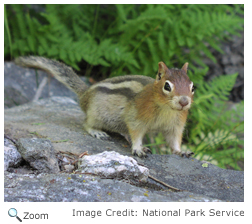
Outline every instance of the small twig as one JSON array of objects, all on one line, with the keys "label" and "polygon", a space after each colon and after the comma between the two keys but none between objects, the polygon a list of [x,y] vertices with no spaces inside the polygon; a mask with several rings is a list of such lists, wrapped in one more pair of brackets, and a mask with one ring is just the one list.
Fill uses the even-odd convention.
[{"label": "small twig", "polygon": [[78,161],[78,160],[79,159],[75,160],[71,163],[71,165],[75,165]]},{"label": "small twig", "polygon": [[5,138],[9,140],[15,144],[16,146],[17,144],[17,142],[12,138],[5,134],[4,133],[4,138]]},{"label": "small twig", "polygon": [[74,156],[77,156],[78,158],[79,154],[78,154],[67,151],[58,151],[62,154],[66,154]]},{"label": "small twig", "polygon": [[71,160],[75,160],[75,157],[73,157],[69,155],[64,155],[64,157],[69,158]]},{"label": "small twig", "polygon": [[138,162],[137,161],[138,165],[148,168],[146,165]]},{"label": "small twig", "polygon": [[[148,175],[148,177],[161,184],[167,187],[177,191],[182,191],[180,189],[173,187],[169,185],[162,181],[161,181],[154,177],[150,175]],[[137,161],[138,164],[145,167],[149,169],[147,166],[138,162]]]},{"label": "small twig", "polygon": [[79,158],[81,158],[85,155],[88,155],[88,151],[86,151],[82,153],[79,155]]},{"label": "small twig", "polygon": [[41,95],[44,88],[47,82],[47,79],[49,78],[46,77],[45,76],[39,85],[38,89],[37,90],[33,99],[33,101],[37,101]]},{"label": "small twig", "polygon": [[148,177],[161,184],[172,189],[177,191],[181,191],[181,190],[171,186],[165,183],[150,175]]}]

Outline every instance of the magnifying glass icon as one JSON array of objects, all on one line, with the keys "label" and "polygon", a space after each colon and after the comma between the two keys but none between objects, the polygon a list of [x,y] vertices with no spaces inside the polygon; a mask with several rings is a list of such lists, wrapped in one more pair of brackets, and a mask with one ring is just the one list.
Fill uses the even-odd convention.
[{"label": "magnifying glass icon", "polygon": [[8,213],[10,217],[16,217],[21,223],[22,221],[17,215],[17,210],[14,208],[10,208],[12,209],[9,209]]}]

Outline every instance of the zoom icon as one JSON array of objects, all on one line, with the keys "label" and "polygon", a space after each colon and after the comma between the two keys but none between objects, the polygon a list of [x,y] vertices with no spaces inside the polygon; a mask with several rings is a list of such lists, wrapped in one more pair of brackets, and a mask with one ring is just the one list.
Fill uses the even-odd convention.
[{"label": "zoom icon", "polygon": [[10,217],[16,217],[21,223],[22,221],[17,215],[17,210],[14,208],[10,208],[12,209],[9,209],[8,213]]}]

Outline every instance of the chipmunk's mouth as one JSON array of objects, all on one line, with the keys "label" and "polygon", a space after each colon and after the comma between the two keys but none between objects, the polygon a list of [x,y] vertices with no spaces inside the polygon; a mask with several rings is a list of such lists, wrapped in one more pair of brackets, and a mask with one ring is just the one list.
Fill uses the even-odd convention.
[{"label": "chipmunk's mouth", "polygon": [[177,108],[171,107],[172,110],[179,111],[184,111],[189,110],[190,106],[189,108],[187,107],[183,107],[179,108],[175,107]]},{"label": "chipmunk's mouth", "polygon": [[184,108],[171,107],[170,107],[172,110],[177,111],[182,111],[183,109]]}]

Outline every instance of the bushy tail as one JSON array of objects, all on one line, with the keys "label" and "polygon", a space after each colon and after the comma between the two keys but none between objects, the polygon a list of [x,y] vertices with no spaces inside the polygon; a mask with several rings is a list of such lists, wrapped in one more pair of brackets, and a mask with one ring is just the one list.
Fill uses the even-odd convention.
[{"label": "bushy tail", "polygon": [[26,56],[22,57],[19,57],[15,59],[15,63],[18,65],[25,67],[31,67],[40,69],[45,71],[49,73],[71,90],[74,92],[79,96],[80,96],[86,91],[88,87],[79,77],[73,70],[72,68],[60,62],[42,57],[36,56]]}]

